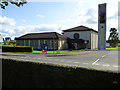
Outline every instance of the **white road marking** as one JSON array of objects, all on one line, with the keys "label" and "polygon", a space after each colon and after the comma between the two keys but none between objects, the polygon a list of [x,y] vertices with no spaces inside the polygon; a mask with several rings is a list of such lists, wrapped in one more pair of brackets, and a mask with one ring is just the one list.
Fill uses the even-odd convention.
[{"label": "white road marking", "polygon": [[39,59],[43,59],[41,58],[36,58]]},{"label": "white road marking", "polygon": [[101,59],[97,59],[96,61],[91,64],[93,65],[99,61]]},{"label": "white road marking", "polygon": [[109,67],[111,65],[107,64],[103,64],[102,66]]},{"label": "white road marking", "polygon": [[52,60],[55,61],[59,61],[57,60]]},{"label": "white road marking", "polygon": [[118,66],[117,65],[113,65],[113,67],[118,68]]},{"label": "white road marking", "polygon": [[103,58],[107,55],[103,55],[102,58]]},{"label": "white road marking", "polygon": [[93,65],[101,65],[97,63],[95,64]]},{"label": "white road marking", "polygon": [[89,64],[87,63],[82,63],[87,65]]},{"label": "white road marking", "polygon": [[62,59],[60,62],[64,62]]},{"label": "white road marking", "polygon": [[65,61],[68,63],[72,63],[72,61]]},{"label": "white road marking", "polygon": [[78,62],[73,62],[76,63],[80,63]]}]

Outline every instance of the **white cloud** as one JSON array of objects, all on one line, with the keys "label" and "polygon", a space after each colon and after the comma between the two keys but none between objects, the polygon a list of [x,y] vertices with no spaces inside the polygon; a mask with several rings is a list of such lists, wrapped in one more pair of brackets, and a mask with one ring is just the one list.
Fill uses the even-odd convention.
[{"label": "white cloud", "polygon": [[6,16],[2,17],[0,15],[0,25],[5,25],[10,26],[8,25],[13,26],[15,26],[16,23],[14,19],[12,18],[4,17]]},{"label": "white cloud", "polygon": [[63,31],[60,31],[66,28],[64,25],[48,24],[42,24],[38,25],[32,25],[20,26],[16,26],[18,27],[14,28],[15,34],[12,35],[13,40],[15,36],[19,37],[19,36],[29,33],[35,33],[48,32],[56,32],[60,33]]},{"label": "white cloud", "polygon": [[18,36],[23,35],[27,33],[33,33],[48,32],[56,32],[60,33],[62,32],[60,31],[66,27],[63,25],[50,24],[46,24],[34,25],[30,25],[18,26],[14,25],[16,24],[14,19],[13,18],[1,17],[0,18],[0,33],[5,37],[6,36],[10,36],[13,40],[15,36],[16,36],[20,37]]},{"label": "white cloud", "polygon": [[4,17],[6,16],[2,17],[0,15],[0,32],[3,36],[14,35],[15,33],[14,28],[16,23],[14,19],[12,18]]},{"label": "white cloud", "polygon": [[34,33],[47,32],[57,32],[61,33],[61,29],[63,29],[63,26],[62,25],[48,24],[42,24],[38,25],[34,25],[20,26],[16,27],[15,30],[16,31],[20,33]]},{"label": "white cloud", "polygon": [[6,27],[2,28],[2,31],[0,33],[2,33],[4,37],[6,36],[10,36],[13,40],[15,37],[15,36],[19,37],[19,36],[29,33],[34,33],[49,32],[56,32],[61,33],[61,29],[62,30],[66,27],[63,25],[58,25],[50,24],[52,25],[48,24],[42,24],[38,25],[33,25],[19,26],[13,27],[12,29],[10,28],[4,28]]},{"label": "white cloud", "polygon": [[45,18],[45,16],[41,14],[37,14],[36,16],[41,18]]},{"label": "white cloud", "polygon": [[61,20],[58,22],[63,23],[69,23],[75,21],[71,18],[66,18],[68,19]]},{"label": "white cloud", "polygon": [[95,29],[93,30],[98,30],[97,24],[98,22],[98,16],[97,9],[93,7],[90,8],[85,11],[80,12],[78,16],[77,16],[75,20],[75,24],[73,25],[80,26],[78,25],[82,25]]}]

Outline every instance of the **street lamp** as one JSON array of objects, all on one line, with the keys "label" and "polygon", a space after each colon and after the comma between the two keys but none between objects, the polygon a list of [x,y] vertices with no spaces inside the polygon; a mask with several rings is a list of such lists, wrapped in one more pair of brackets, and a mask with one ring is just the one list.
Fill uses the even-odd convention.
[{"label": "street lamp", "polygon": [[53,54],[55,51],[55,38],[53,36]]}]

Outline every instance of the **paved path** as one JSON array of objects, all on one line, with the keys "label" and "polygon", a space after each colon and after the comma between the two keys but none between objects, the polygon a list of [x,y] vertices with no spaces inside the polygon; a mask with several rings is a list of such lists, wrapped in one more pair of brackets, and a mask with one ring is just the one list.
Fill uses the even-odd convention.
[{"label": "paved path", "polygon": [[45,62],[58,64],[73,65],[78,66],[89,67],[97,69],[110,70],[114,71],[118,71],[119,70],[120,72],[120,62],[118,61],[119,55],[117,54],[120,54],[120,50],[119,52],[117,51],[89,51],[87,52],[83,52],[71,54],[56,54],[58,55],[50,54],[45,55],[39,54],[22,54],[6,53],[1,53],[2,55],[1,59],[2,58],[9,58],[16,59],[25,60],[40,61]]}]

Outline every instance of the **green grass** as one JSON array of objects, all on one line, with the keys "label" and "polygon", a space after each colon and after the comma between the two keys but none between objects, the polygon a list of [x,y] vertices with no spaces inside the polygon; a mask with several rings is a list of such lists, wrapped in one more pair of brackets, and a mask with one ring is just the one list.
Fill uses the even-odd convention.
[{"label": "green grass", "polygon": [[[56,54],[60,54],[71,53],[75,53],[84,52],[86,50],[74,50],[70,51],[63,51],[65,52],[61,51],[47,51],[47,54],[54,54],[52,53]],[[33,50],[32,54],[45,54],[41,52],[43,51],[39,51]]]},{"label": "green grass", "polygon": [[[32,54],[45,54],[41,51],[33,50]],[[47,54],[57,53],[52,51],[47,51]]]},{"label": "green grass", "polygon": [[[74,53],[84,52],[86,50],[74,50],[70,51],[47,51],[46,55],[47,54],[61,54]],[[30,54],[46,54],[41,52],[43,51],[32,50],[34,51],[32,52],[7,52],[10,53],[17,53]]]},{"label": "green grass", "polygon": [[[58,51],[47,51],[47,54],[54,54],[52,53],[56,54],[60,53],[60,54],[73,53],[85,52],[85,50],[74,50],[70,51],[63,51],[65,52],[61,51],[57,52]],[[120,50],[120,47],[109,47],[111,48],[106,48],[106,50]],[[43,51],[41,51],[33,50],[32,54],[45,54],[41,52]],[[97,50],[97,49],[96,48],[96,50]]]},{"label": "green grass", "polygon": [[120,50],[120,47],[108,47],[110,48],[106,48],[106,50]]}]

